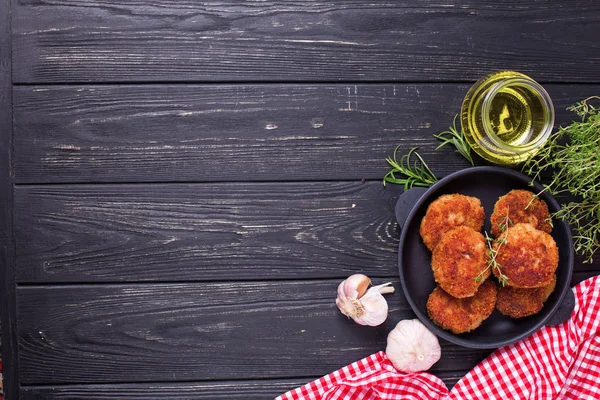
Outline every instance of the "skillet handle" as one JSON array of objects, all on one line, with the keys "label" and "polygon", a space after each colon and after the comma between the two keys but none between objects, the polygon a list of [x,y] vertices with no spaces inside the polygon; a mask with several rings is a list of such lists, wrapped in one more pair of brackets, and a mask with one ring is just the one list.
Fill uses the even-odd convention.
[{"label": "skillet handle", "polygon": [[559,307],[555,312],[553,316],[550,318],[546,324],[548,326],[553,326],[558,325],[564,322],[570,318],[572,314],[575,304],[575,297],[572,289],[567,290],[563,299]]},{"label": "skillet handle", "polygon": [[418,200],[419,200],[428,189],[424,187],[413,187],[400,195],[396,203],[395,209],[395,213],[396,219],[401,229],[402,229],[404,225],[409,214]]}]

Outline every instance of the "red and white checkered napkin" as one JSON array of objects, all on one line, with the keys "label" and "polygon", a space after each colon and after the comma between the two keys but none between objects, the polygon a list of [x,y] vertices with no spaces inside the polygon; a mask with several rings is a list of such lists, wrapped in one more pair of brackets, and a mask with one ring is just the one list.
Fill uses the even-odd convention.
[{"label": "red and white checkered napkin", "polygon": [[398,399],[447,400],[472,399],[600,399],[600,275],[578,284],[574,289],[576,304],[571,318],[563,324],[553,327],[545,327],[520,342],[498,349],[460,380],[449,393],[442,380],[428,373],[404,374],[394,369],[384,352],[378,352],[308,384],[279,396],[275,400],[317,399],[338,400]]}]

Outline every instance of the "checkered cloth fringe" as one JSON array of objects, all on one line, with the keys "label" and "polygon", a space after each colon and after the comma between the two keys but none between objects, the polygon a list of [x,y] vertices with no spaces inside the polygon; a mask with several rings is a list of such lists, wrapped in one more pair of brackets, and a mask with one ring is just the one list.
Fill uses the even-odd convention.
[{"label": "checkered cloth fringe", "polygon": [[434,400],[485,399],[528,399],[532,400],[557,399],[600,399],[600,275],[578,284],[574,289],[576,304],[571,318],[562,324],[554,327],[545,327],[520,342],[498,349],[461,379],[449,393],[442,380],[428,373],[405,374],[395,370],[384,352],[378,352],[308,384],[281,395],[275,400],[318,399],[334,400],[407,399]]}]

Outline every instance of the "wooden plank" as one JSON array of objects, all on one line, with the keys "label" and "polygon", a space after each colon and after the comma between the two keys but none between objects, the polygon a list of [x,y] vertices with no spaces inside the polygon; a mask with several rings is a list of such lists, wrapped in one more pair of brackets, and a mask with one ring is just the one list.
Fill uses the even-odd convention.
[{"label": "wooden plank", "polygon": [[12,129],[13,129],[11,66],[10,29],[10,18],[7,16],[10,12],[10,5],[8,1],[0,0],[0,206],[0,243],[11,237],[12,207],[12,158],[11,150],[12,144]]},{"label": "wooden plank", "polygon": [[[432,153],[435,141],[432,134],[448,126],[467,88],[463,85],[354,85],[156,86],[19,87],[15,89],[15,160],[16,178],[19,183],[59,182],[206,181],[341,179],[382,178],[386,167],[385,158],[399,144],[410,146],[424,144]],[[444,158],[438,154],[437,160],[448,168],[456,165],[457,158]]]},{"label": "wooden plank", "polygon": [[13,127],[11,66],[11,2],[7,0],[0,0],[0,334],[2,341],[0,355],[2,359],[3,379],[2,385],[5,398],[9,400],[18,398],[19,381],[18,370],[18,349],[15,323],[16,319],[14,264],[15,251],[13,236],[13,178],[12,163]]},{"label": "wooden plank", "polygon": [[248,81],[385,80],[474,80],[493,70],[514,69],[533,74],[544,81],[571,81],[600,82],[597,33],[600,29],[600,4],[588,1],[559,2],[550,0],[523,3],[469,0],[460,4],[434,3],[425,0],[394,2],[379,0],[366,3],[356,0],[339,3],[323,1],[199,2],[175,0],[169,2],[60,0],[51,1],[27,0],[14,3],[14,74],[16,82]]},{"label": "wooden plank", "polygon": [[[22,287],[18,289],[19,318],[18,322],[21,353],[21,380],[26,385],[81,383],[88,384],[165,381],[202,381],[236,379],[292,379],[324,375],[377,351],[384,350],[387,334],[399,320],[415,317],[401,294],[386,296],[391,309],[389,319],[380,327],[359,326],[339,313],[333,301],[338,281],[311,280],[233,283],[148,285],[97,285]],[[429,372],[447,378],[449,386],[487,356],[492,351],[461,348],[442,340],[442,358]],[[577,273],[574,281],[581,281],[587,276]],[[393,280],[394,287],[400,292],[399,281]]]},{"label": "wooden plank", "polygon": [[[106,400],[115,399],[127,400],[132,399],[162,400],[166,398],[176,400],[198,399],[249,400],[271,398],[319,378],[315,377],[298,380],[270,380],[248,381],[223,381],[215,383],[196,382],[192,383],[166,383],[118,384],[76,385],[44,386],[24,386],[21,390],[20,400],[84,400],[101,398]],[[467,372],[457,371],[455,372],[441,372],[436,375],[446,383],[449,389]]]},{"label": "wooden plank", "polygon": [[[360,271],[372,277],[394,276],[397,272],[397,250],[399,233],[394,214],[394,206],[401,189],[396,186],[383,187],[380,182],[307,182],[303,183],[242,183],[202,184],[18,186],[15,190],[16,279],[20,283],[152,281],[187,281],[319,278],[342,278]],[[585,265],[579,257],[575,263],[577,271],[600,271],[600,257],[593,263]]]},{"label": "wooden plank", "polygon": [[307,182],[303,183],[249,183],[141,185],[81,185],[16,187],[15,194],[17,265],[16,272],[18,282],[176,281],[345,277],[360,271],[372,276],[393,276],[397,274],[398,228],[393,214],[399,187],[384,188],[381,182]]},{"label": "wooden plank", "polygon": [[[435,172],[441,176],[470,165],[448,147],[435,152],[439,141],[432,136],[449,127],[469,85],[441,84],[375,85],[308,85],[130,86],[83,86],[15,87],[15,174],[18,183],[67,182],[100,182],[249,181],[340,180],[381,179],[388,170],[385,159],[399,144],[403,153],[414,146],[421,146],[421,153]],[[557,124],[569,123],[575,115],[565,110],[566,106],[600,91],[600,85],[546,85],[555,103]]]},{"label": "wooden plank", "polygon": [[[181,383],[174,382],[170,383],[118,384],[84,385],[36,386],[26,386],[21,389],[20,400],[88,400],[101,398],[105,400],[114,399],[126,400],[133,399],[161,400],[165,399],[174,400],[186,400],[190,399],[205,400],[219,399],[226,400],[262,400],[268,398],[272,399],[282,393],[305,384],[307,380],[258,380],[256,381],[233,381]],[[319,379],[316,375],[313,379]]]},{"label": "wooden plank", "polygon": [[[100,383],[170,381],[200,381],[236,379],[291,379],[295,377],[321,376],[385,348],[387,334],[399,320],[415,317],[401,294],[389,295],[390,315],[385,323],[378,327],[363,327],[349,320],[338,311],[334,301],[339,280],[299,281],[150,285],[103,285],[20,287],[17,292],[19,314],[18,321],[20,344],[20,374],[23,385],[70,383]],[[468,370],[488,354],[489,350],[466,349],[443,342],[443,358],[433,367],[432,372]],[[399,280],[393,280],[394,287],[400,292]]]}]

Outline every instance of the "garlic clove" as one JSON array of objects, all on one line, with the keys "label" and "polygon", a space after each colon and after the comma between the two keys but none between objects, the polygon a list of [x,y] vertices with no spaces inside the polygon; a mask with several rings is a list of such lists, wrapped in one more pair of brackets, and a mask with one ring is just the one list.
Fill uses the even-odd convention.
[{"label": "garlic clove", "polygon": [[361,274],[354,274],[338,286],[338,296],[336,300],[336,304],[342,313],[361,325],[378,326],[386,320],[388,313],[388,304],[382,294],[387,293],[393,293],[394,289],[389,282],[385,284],[372,287],[366,290],[370,282],[369,278]]},{"label": "garlic clove", "polygon": [[389,334],[387,340],[386,354],[396,369],[400,371],[408,373],[428,370],[434,363],[438,361],[441,355],[441,349],[437,337],[432,333],[417,319],[400,321],[396,326]]},{"label": "garlic clove", "polygon": [[342,281],[338,287],[338,297],[355,298],[357,299],[363,296],[371,282],[369,278],[365,275],[361,274],[354,274],[347,278],[346,280]]},{"label": "garlic clove", "polygon": [[366,275],[360,274],[354,274],[339,284],[337,292],[338,294],[336,301],[337,306],[343,314],[351,318],[355,318],[363,313],[363,308],[358,300],[366,291],[370,283],[370,279]]}]

